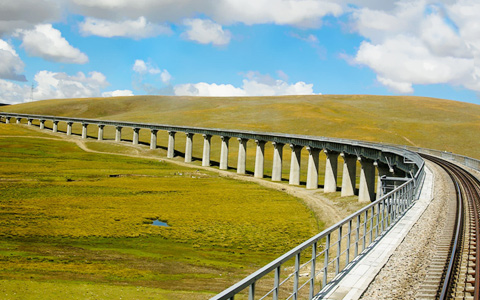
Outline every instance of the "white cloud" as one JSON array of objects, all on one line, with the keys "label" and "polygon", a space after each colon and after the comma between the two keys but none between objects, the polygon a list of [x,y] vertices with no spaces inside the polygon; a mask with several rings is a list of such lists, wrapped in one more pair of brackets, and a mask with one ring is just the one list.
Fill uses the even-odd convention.
[{"label": "white cloud", "polygon": [[82,71],[74,75],[69,75],[65,73],[59,73],[47,71],[41,71],[36,74],[34,78],[38,85],[35,89],[34,94],[34,99],[37,100],[42,99],[65,98],[71,98],[94,97],[100,96],[100,90],[108,85],[106,78],[101,72],[90,72],[87,77]]},{"label": "white cloud", "polygon": [[268,96],[291,95],[304,95],[313,94],[313,84],[307,84],[304,82],[298,82],[294,84],[289,84],[283,80],[273,78],[268,75],[263,75],[257,72],[249,72],[245,75],[246,79],[243,80],[243,86],[240,88],[234,86],[230,84],[210,84],[202,82],[194,84],[184,84],[176,85],[174,88],[175,95],[184,96]]},{"label": "white cloud", "polygon": [[172,32],[169,26],[156,24],[147,21],[145,17],[142,16],[135,20],[126,20],[117,22],[87,17],[84,22],[80,23],[80,32],[84,35],[94,35],[104,37],[126,37],[138,39],[153,37],[163,34],[169,34]]},{"label": "white cloud", "polygon": [[191,84],[192,83],[176,85],[174,88],[175,95],[180,96],[211,96],[215,97],[232,96],[247,96],[244,90],[240,88],[237,88],[230,84],[211,84],[200,82],[201,83]]},{"label": "white cloud", "polygon": [[134,96],[133,92],[130,90],[116,90],[114,91],[104,92],[102,93],[102,97],[111,97],[128,96]]},{"label": "white cloud", "polygon": [[221,45],[225,45],[229,43],[231,38],[231,33],[227,30],[223,30],[222,26],[209,20],[199,19],[185,19],[184,24],[189,28],[183,35],[184,38],[203,44],[207,44],[211,43],[218,46]]},{"label": "white cloud", "polygon": [[161,70],[153,66],[149,63],[147,64],[145,61],[137,59],[138,60],[135,60],[133,67],[132,66],[133,71],[137,73],[142,75],[149,74],[157,74],[161,73]]},{"label": "white cloud", "polygon": [[[100,90],[108,85],[106,78],[101,72],[91,72],[87,75],[81,72],[74,75],[69,75],[62,72],[52,72],[44,70],[37,73],[34,77],[36,84],[33,95],[33,100],[38,100],[60,98],[72,98],[97,97],[101,95]],[[26,102],[30,100],[31,88],[30,84],[17,84],[4,80],[0,80],[0,102],[15,103]]]},{"label": "white cloud", "polygon": [[57,29],[53,28],[51,24],[42,24],[35,26],[34,30],[21,30],[17,31],[17,36],[23,40],[21,45],[29,55],[41,57],[46,60],[55,62],[83,64],[88,62],[88,57],[78,49],[70,45],[66,39],[61,36],[61,32]]},{"label": "white cloud", "polygon": [[338,16],[344,11],[342,5],[332,0],[245,0],[241,1],[235,0],[206,0],[202,1],[192,0],[170,0],[166,1],[144,0],[133,1],[123,0],[114,1],[110,0],[72,0],[72,9],[76,12],[97,18],[116,21],[127,19],[135,19],[142,15],[152,22],[176,22],[193,16],[204,15],[209,17],[218,24],[227,25],[239,22],[249,25],[272,23],[282,25],[292,25],[302,27],[318,27],[321,23],[321,18],[328,14]]},{"label": "white cloud", "polygon": [[57,0],[2,0],[0,6],[0,37],[4,34],[9,34],[19,29],[30,29],[34,27],[34,25],[41,23],[50,22],[58,19],[61,14],[61,6],[62,2]]},{"label": "white cloud", "polygon": [[19,73],[22,73],[24,68],[24,64],[12,46],[5,41],[0,38],[0,78],[21,81],[26,81],[25,76]]},{"label": "white cloud", "polygon": [[480,92],[480,22],[478,18],[480,11],[480,5],[466,0],[449,5],[433,5],[425,0],[417,1],[397,1],[395,7],[388,11],[374,10],[367,8],[361,8],[355,11],[353,15],[354,28],[368,40],[361,43],[356,55],[351,61],[358,64],[366,65],[376,72],[378,82],[399,93],[412,93],[414,84],[448,84],[465,87]]},{"label": "white cloud", "polygon": [[24,84],[20,85],[6,80],[0,79],[0,103],[9,104],[14,104],[23,102],[29,98],[30,88],[28,85]]}]

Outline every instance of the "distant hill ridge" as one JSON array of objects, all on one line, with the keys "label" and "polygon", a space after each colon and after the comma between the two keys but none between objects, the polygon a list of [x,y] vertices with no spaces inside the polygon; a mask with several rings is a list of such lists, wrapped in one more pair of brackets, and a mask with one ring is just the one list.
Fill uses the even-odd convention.
[{"label": "distant hill ridge", "polygon": [[309,96],[249,97],[187,97],[165,96],[144,96],[47,100],[7,106],[2,107],[1,111],[25,113],[146,122],[181,125],[252,130],[314,135],[411,145],[454,152],[480,159],[480,105],[440,99],[410,96],[335,95],[314,95]]}]

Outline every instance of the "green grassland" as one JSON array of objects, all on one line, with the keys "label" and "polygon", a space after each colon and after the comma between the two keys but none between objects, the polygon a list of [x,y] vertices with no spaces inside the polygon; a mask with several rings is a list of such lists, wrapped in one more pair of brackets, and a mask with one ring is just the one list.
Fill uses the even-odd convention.
[{"label": "green grassland", "polygon": [[[0,124],[0,226],[0,298],[9,299],[109,299],[138,299],[205,299],[278,256],[322,229],[310,210],[298,199],[281,192],[268,189],[255,184],[221,177],[213,172],[174,165],[154,159],[143,159],[85,152],[72,143],[54,136],[16,125]],[[171,227],[161,227],[150,225],[156,219],[167,222]],[[103,143],[86,143],[99,152],[105,147]],[[118,146],[117,152],[127,151],[127,146]]]},{"label": "green grassland", "polygon": [[292,133],[345,138],[410,145],[449,151],[473,157],[480,158],[480,105],[432,98],[401,96],[337,95],[304,96],[215,98],[197,97],[143,96],[109,98],[75,99],[40,101],[12,106],[2,107],[2,111],[107,119],[182,125]]}]

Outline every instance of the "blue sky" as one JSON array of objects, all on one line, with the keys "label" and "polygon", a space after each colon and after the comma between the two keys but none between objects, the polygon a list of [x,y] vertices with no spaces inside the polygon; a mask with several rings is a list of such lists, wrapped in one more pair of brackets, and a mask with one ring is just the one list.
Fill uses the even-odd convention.
[{"label": "blue sky", "polygon": [[139,0],[135,1],[119,0],[3,0],[0,6],[0,103],[17,103],[30,101],[33,83],[33,100],[57,98],[144,95],[243,96],[260,96],[306,94],[347,94],[414,95],[449,99],[480,104],[480,2],[471,0],[451,1],[405,0],[397,1],[363,0],[348,1],[312,0]]}]

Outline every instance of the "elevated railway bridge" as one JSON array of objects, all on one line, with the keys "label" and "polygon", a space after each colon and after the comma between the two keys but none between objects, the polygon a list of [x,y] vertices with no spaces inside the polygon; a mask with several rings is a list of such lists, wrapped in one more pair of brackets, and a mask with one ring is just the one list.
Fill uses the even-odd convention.
[{"label": "elevated railway bridge", "polygon": [[[87,130],[89,126],[97,126],[96,140],[104,140],[104,127],[112,125],[115,129],[115,141],[122,142],[122,128],[132,128],[132,144],[139,144],[139,131],[147,129],[150,133],[150,149],[157,149],[157,132],[168,131],[167,159],[175,156],[175,139],[178,133],[184,133],[185,141],[184,160],[188,163],[193,161],[194,134],[203,137],[201,166],[211,166],[211,137],[221,138],[219,164],[219,170],[229,169],[229,141],[234,137],[238,142],[238,156],[235,168],[238,174],[246,174],[247,143],[252,140],[255,144],[255,165],[253,176],[257,178],[265,178],[265,144],[272,143],[273,151],[271,181],[281,181],[284,163],[283,148],[288,144],[291,154],[288,175],[289,184],[312,189],[323,187],[324,194],[341,190],[341,196],[358,196],[358,201],[368,203],[364,208],[328,228],[212,298],[217,299],[326,299],[338,299],[325,291],[337,284],[390,232],[415,205],[421,194],[427,171],[424,158],[440,165],[448,171],[457,186],[458,203],[452,236],[445,239],[446,256],[438,261],[439,285],[425,293],[433,298],[472,297],[479,300],[480,267],[476,258],[478,253],[477,240],[479,233],[478,217],[480,210],[480,182],[466,168],[480,169],[480,161],[440,151],[333,138],[288,134],[144,123],[0,112],[0,121],[7,123],[21,123],[58,132],[60,121],[66,124],[65,135],[73,135],[73,123],[81,124],[81,135],[83,139],[89,138]],[[300,182],[302,151],[308,151],[306,182]],[[319,163],[321,151],[325,154],[324,186],[319,185]],[[340,187],[338,183],[339,161],[343,168]],[[360,167],[360,177],[357,185],[357,166]],[[446,162],[445,158],[450,161],[455,160],[457,164]]]}]

